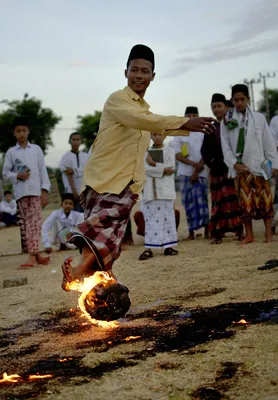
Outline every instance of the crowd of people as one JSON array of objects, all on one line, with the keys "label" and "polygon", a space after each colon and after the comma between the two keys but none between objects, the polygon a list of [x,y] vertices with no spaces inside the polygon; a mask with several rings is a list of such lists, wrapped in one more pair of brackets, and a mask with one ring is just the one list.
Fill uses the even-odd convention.
[{"label": "crowd of people", "polygon": [[[264,219],[266,242],[270,242],[275,228],[271,183],[271,179],[278,174],[278,115],[271,123],[272,135],[264,115],[251,110],[249,105],[250,99],[247,85],[238,84],[233,86],[230,101],[217,92],[211,96],[211,109],[215,118],[199,117],[198,107],[187,107],[184,117],[158,115],[151,113],[144,97],[148,87],[155,77],[155,60],[153,51],[145,45],[135,45],[129,55],[125,71],[128,86],[110,95],[104,106],[98,134],[89,154],[79,150],[82,140],[78,133],[71,133],[69,140],[71,150],[63,156],[60,163],[65,193],[62,198],[60,210],[56,210],[42,223],[42,208],[47,205],[50,184],[42,150],[35,144],[31,144],[28,139],[30,132],[28,120],[24,117],[15,117],[12,130],[18,144],[8,150],[3,169],[3,178],[13,184],[14,201],[11,192],[5,192],[5,199],[1,202],[2,224],[9,226],[18,223],[21,233],[22,251],[28,253],[28,260],[19,268],[28,268],[49,262],[49,256],[43,257],[39,251],[41,232],[46,253],[51,253],[53,243],[61,250],[79,248],[82,260],[74,269],[68,259],[63,265],[63,289],[71,281],[89,275],[100,269],[112,273],[112,265],[120,255],[125,235],[130,238],[130,214],[142,191],[140,210],[134,216],[138,228],[137,232],[145,237],[145,251],[139,256],[140,261],[153,257],[153,249],[162,248],[165,256],[177,256],[179,251],[174,248],[178,245],[177,232],[180,216],[175,208],[176,190],[175,175],[179,176],[181,197],[187,218],[188,232],[187,240],[194,240],[202,227],[206,238],[211,238],[211,244],[220,244],[227,232],[234,232],[243,245],[255,241],[252,224],[253,219]],[[174,137],[170,143],[165,144],[166,135]],[[278,183],[274,201],[278,204]],[[211,208],[208,199],[209,187],[211,194]],[[150,132],[153,144],[150,148]]]}]

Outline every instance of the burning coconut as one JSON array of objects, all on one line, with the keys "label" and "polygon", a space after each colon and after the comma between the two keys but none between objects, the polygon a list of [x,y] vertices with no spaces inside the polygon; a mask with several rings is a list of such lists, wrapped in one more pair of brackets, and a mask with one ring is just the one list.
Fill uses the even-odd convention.
[{"label": "burning coconut", "polygon": [[81,294],[78,301],[78,304],[82,312],[92,323],[106,327],[109,326],[115,326],[117,323],[106,323],[109,321],[114,321],[124,316],[130,308],[131,303],[128,295],[129,291],[127,287],[119,283],[112,274],[104,271],[96,271],[91,277],[85,277],[83,281],[77,280],[71,282],[67,282],[64,288],[66,290],[72,290],[80,292]]}]

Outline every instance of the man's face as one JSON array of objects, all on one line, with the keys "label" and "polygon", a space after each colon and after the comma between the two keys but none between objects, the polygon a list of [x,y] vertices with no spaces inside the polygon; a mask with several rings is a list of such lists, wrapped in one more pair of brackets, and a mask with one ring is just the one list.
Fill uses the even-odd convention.
[{"label": "man's face", "polygon": [[143,96],[151,81],[153,81],[155,74],[152,69],[152,63],[146,60],[142,59],[136,59],[129,62],[128,68],[125,72],[125,77],[127,78],[129,87],[140,96],[141,94]]},{"label": "man's face", "polygon": [[4,197],[5,201],[9,203],[10,203],[10,202],[12,199],[12,194],[8,193],[10,194],[6,194]]},{"label": "man's face", "polygon": [[245,93],[239,92],[237,93],[235,93],[232,99],[232,102],[237,110],[237,111],[242,113],[245,112],[246,109],[248,104],[249,104],[249,99],[251,99],[244,94]]},{"label": "man's face", "polygon": [[191,113],[189,114],[185,114],[185,117],[188,118],[197,118],[198,116],[198,114],[195,114]]},{"label": "man's face", "polygon": [[227,112],[227,108],[225,104],[222,102],[215,102],[211,104],[211,108],[214,115],[218,120],[223,118],[226,112]]},{"label": "man's face", "polygon": [[16,137],[17,141],[19,144],[23,144],[27,142],[29,134],[29,130],[27,126],[22,126],[18,125],[20,126],[16,126],[14,130],[14,136]]},{"label": "man's face", "polygon": [[72,200],[68,199],[67,199],[62,202],[62,207],[65,213],[70,213],[70,211],[74,209],[74,202]]},{"label": "man's face", "polygon": [[154,143],[154,145],[159,146],[161,146],[163,144],[164,138],[165,138],[163,134],[157,133],[151,133],[151,137]]},{"label": "man's face", "polygon": [[77,151],[78,151],[79,148],[81,144],[81,136],[79,135],[72,135],[71,140],[70,138],[70,142],[72,149],[72,150]]}]

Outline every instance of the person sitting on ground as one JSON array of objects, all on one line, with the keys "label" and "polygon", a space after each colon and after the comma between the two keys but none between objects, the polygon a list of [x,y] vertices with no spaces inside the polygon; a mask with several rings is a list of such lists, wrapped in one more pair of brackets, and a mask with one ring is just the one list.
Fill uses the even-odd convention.
[{"label": "person sitting on ground", "polygon": [[[51,243],[59,246],[59,250],[61,251],[69,249],[76,249],[76,246],[67,242],[66,237],[66,233],[70,232],[73,227],[84,221],[84,214],[73,210],[75,206],[75,199],[73,193],[67,193],[62,196],[61,208],[52,212],[44,222],[42,226],[42,239],[45,249],[45,253],[51,253],[52,251]],[[49,234],[50,230],[52,232],[51,239]]]},{"label": "person sitting on ground", "polygon": [[7,189],[4,193],[4,199],[0,204],[0,211],[2,215],[2,219],[3,227],[16,226],[17,224],[17,207],[16,202],[13,198],[12,192],[8,190]]},{"label": "person sitting on ground", "polygon": [[143,193],[143,211],[145,222],[145,244],[146,250],[140,255],[139,260],[146,260],[154,256],[151,248],[164,248],[164,256],[177,255],[178,251],[172,248],[177,245],[177,235],[174,205],[176,197],[174,174],[175,166],[175,153],[172,147],[163,145],[165,137],[162,133],[152,133],[151,136],[153,143],[152,149],[161,150],[161,158],[160,162],[155,162],[148,151],[145,158],[145,165],[147,178]]}]

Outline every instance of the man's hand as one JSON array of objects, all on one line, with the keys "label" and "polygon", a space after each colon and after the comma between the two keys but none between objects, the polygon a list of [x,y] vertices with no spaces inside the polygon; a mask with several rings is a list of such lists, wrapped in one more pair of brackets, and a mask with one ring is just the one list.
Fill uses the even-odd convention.
[{"label": "man's hand", "polygon": [[190,181],[192,184],[196,184],[198,181],[198,171],[196,170],[195,169],[190,179]]},{"label": "man's hand", "polygon": [[156,162],[154,162],[150,154],[148,154],[146,160],[147,163],[151,166],[155,167],[156,166]]},{"label": "man's hand", "polygon": [[77,201],[79,201],[79,195],[77,191],[75,189],[73,192],[74,199]]},{"label": "man's hand", "polygon": [[30,171],[24,171],[26,172],[21,172],[17,174],[17,179],[20,180],[25,181],[29,179],[30,175]]},{"label": "man's hand", "polygon": [[272,172],[272,177],[274,177],[278,176],[278,169],[274,169],[273,167]]},{"label": "man's hand", "polygon": [[165,168],[164,169],[164,175],[168,175],[169,176],[173,174],[174,173],[174,169],[171,167],[167,167]]},{"label": "man's hand", "polygon": [[195,163],[194,168],[195,166],[195,168],[198,173],[202,171],[204,169],[204,165],[200,162],[199,163]]},{"label": "man's hand", "polygon": [[74,174],[74,170],[73,169],[69,167],[70,168],[68,168],[64,171],[66,175],[73,175]]},{"label": "man's hand", "polygon": [[48,204],[48,192],[46,190],[42,190],[41,195],[41,204],[42,208],[46,207]]},{"label": "man's hand", "polygon": [[51,247],[47,247],[46,249],[45,247],[45,253],[49,254],[52,253],[52,248]]},{"label": "man's hand", "polygon": [[241,175],[242,174],[245,172],[249,172],[249,170],[247,166],[243,164],[237,163],[234,166],[235,171],[236,169],[237,174]]},{"label": "man's hand", "polygon": [[190,118],[187,123],[184,124],[181,128],[181,129],[185,129],[189,131],[196,132],[202,132],[208,134],[212,133],[215,129],[215,127],[213,123],[217,122],[214,118],[208,117],[201,117],[197,118]]}]

